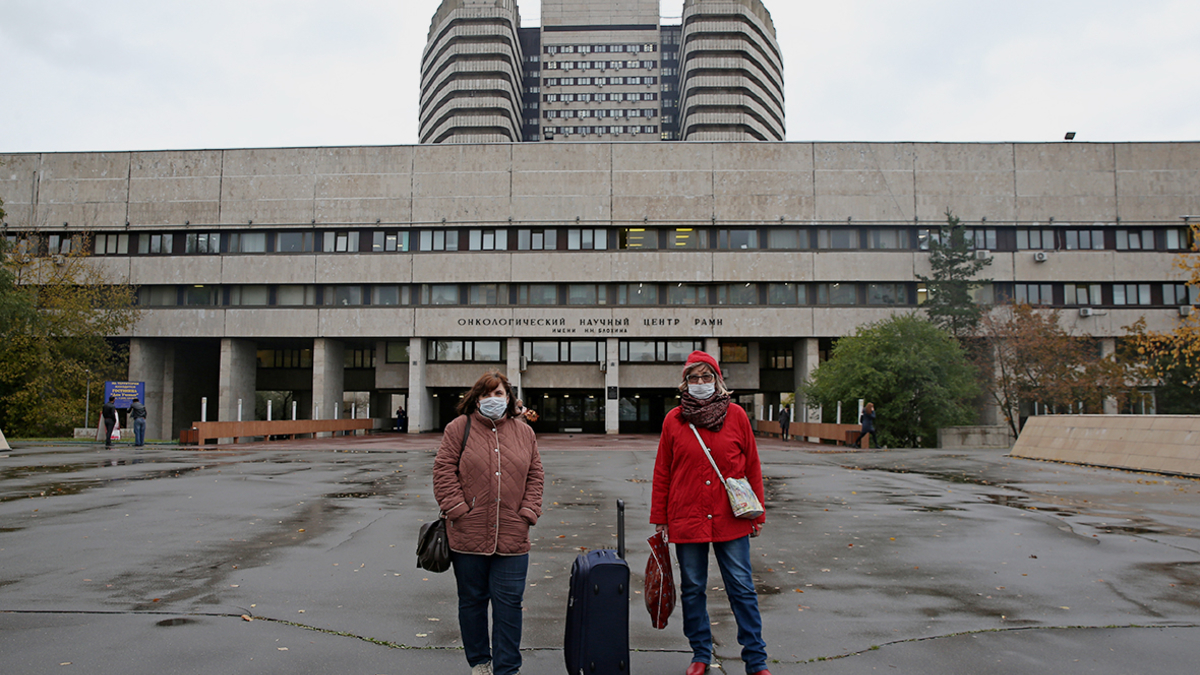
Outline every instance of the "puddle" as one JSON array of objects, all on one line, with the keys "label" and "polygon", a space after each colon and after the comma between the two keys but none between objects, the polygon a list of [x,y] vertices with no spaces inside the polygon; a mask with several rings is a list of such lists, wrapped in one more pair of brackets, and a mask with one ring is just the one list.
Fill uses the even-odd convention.
[{"label": "puddle", "polygon": [[168,619],[157,622],[155,625],[159,627],[171,627],[185,625],[195,623],[194,620],[186,618],[171,618],[173,619]]},{"label": "puddle", "polygon": [[374,497],[379,495],[379,493],[373,492],[345,492],[341,493],[333,493],[325,495],[324,498],[329,499],[364,499]]},{"label": "puddle", "polygon": [[[0,503],[29,499],[74,495],[90,489],[130,482],[135,482],[168,478],[177,478],[192,472],[206,469],[212,467],[205,465],[166,470],[152,471],[133,476],[103,479],[89,479],[67,482],[60,482],[26,489],[22,494],[0,496]],[[136,460],[128,462],[124,460],[114,460],[113,462],[134,464],[143,463]],[[86,468],[95,468],[97,464],[88,464]],[[110,466],[113,464],[106,463],[98,466]]]}]

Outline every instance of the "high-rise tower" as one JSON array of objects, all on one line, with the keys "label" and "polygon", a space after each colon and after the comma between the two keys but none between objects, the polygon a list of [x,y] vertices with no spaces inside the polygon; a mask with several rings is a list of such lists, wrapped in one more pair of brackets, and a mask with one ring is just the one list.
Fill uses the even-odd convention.
[{"label": "high-rise tower", "polygon": [[515,0],[445,0],[433,20],[422,64],[421,143],[695,140],[784,140],[782,61],[771,18],[760,0],[685,0],[682,25],[661,25],[658,0],[542,0],[540,28],[520,28]]}]

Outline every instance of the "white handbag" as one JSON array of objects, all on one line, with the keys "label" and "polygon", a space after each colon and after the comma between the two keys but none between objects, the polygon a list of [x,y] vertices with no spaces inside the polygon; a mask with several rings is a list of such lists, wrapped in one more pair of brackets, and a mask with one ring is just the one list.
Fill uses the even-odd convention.
[{"label": "white handbag", "polygon": [[737,518],[754,520],[764,514],[764,508],[746,478],[725,478],[721,473],[709,449],[700,436],[694,424],[688,424],[698,441],[725,488],[733,513]]}]

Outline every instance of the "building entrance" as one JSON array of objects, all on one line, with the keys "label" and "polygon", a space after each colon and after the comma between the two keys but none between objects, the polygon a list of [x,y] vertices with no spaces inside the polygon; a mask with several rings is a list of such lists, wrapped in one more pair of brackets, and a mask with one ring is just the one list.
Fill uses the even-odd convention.
[{"label": "building entrance", "polygon": [[619,433],[630,433],[657,434],[661,432],[663,422],[667,413],[679,405],[679,392],[675,390],[622,390],[619,402]]},{"label": "building entrance", "polygon": [[526,406],[535,410],[539,416],[539,420],[531,425],[537,433],[605,433],[605,407],[602,392],[589,390],[528,390],[524,399]]}]

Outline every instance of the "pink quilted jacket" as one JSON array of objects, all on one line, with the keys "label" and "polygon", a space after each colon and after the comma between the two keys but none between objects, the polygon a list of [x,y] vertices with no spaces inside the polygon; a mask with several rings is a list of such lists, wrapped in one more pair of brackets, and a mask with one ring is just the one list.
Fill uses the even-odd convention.
[{"label": "pink quilted jacket", "polygon": [[529,527],[536,523],[541,514],[544,475],[534,432],[524,421],[514,419],[490,420],[475,411],[465,449],[460,452],[466,417],[461,415],[446,427],[434,464],[433,474],[435,498],[448,520],[447,526],[450,548],[459,553],[479,554],[522,555],[530,550]]}]

